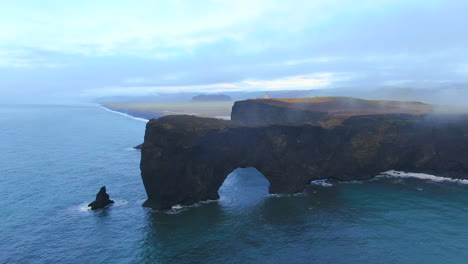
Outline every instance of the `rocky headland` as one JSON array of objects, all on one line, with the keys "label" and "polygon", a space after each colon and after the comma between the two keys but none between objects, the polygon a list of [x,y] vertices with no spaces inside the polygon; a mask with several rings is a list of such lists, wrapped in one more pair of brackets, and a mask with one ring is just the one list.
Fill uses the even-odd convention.
[{"label": "rocky headland", "polygon": [[156,209],[168,209],[177,204],[188,205],[204,200],[219,199],[218,190],[229,173],[237,168],[254,167],[260,171],[270,183],[269,193],[289,194],[301,192],[310,181],[320,179],[334,179],[342,181],[370,179],[384,171],[397,170],[426,173],[455,178],[468,178],[468,119],[466,115],[435,115],[431,106],[416,102],[408,103],[393,101],[371,101],[351,98],[313,98],[308,101],[304,99],[259,99],[236,102],[233,107],[231,121],[182,115],[151,120],[147,123],[140,164],[143,182],[149,199],[143,205]]}]

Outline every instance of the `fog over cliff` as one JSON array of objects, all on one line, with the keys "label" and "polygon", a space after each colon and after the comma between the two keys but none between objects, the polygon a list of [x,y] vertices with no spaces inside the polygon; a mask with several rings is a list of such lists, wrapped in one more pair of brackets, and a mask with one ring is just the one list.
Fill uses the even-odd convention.
[{"label": "fog over cliff", "polygon": [[252,91],[311,90],[310,95],[338,95],[425,101],[436,103],[462,105],[468,101],[468,66],[467,1],[446,0],[320,1],[239,0],[185,1],[92,1],[66,2],[25,0],[0,2],[0,103],[63,102],[91,102],[100,97],[121,96],[151,96],[173,94],[175,100],[201,93],[220,93],[239,98]]}]

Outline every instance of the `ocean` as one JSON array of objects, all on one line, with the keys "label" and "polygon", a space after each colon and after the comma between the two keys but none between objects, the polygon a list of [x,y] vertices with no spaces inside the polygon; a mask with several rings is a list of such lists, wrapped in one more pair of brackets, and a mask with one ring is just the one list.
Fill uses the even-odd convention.
[{"label": "ocean", "polygon": [[[268,194],[268,182],[255,168],[237,169],[230,174],[219,191],[221,197],[219,201],[201,203],[186,207],[177,206],[165,212],[153,211],[141,206],[146,197],[139,170],[140,152],[131,148],[143,142],[145,121],[110,112],[97,106],[3,105],[0,109],[0,263],[289,263],[468,263],[468,184],[464,181],[440,181],[439,177],[416,174],[403,174],[409,177],[398,177],[396,173],[369,181],[340,183],[323,181],[313,182],[303,193],[286,196]],[[104,210],[94,212],[87,209],[86,205],[93,200],[100,187],[105,185],[115,203]]]}]

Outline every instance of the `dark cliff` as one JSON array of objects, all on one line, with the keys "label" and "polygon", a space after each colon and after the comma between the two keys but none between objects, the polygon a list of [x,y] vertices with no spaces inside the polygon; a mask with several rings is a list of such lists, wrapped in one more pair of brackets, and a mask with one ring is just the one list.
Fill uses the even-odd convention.
[{"label": "dark cliff", "polygon": [[[256,167],[270,182],[269,192],[274,193],[293,193],[302,191],[311,180],[330,178],[341,180],[356,180],[369,179],[381,172],[393,169],[427,173],[456,178],[468,178],[468,121],[466,117],[462,119],[421,115],[394,114],[390,115],[360,115],[341,120],[340,125],[329,127],[300,123],[270,124],[248,124],[240,122],[190,116],[169,116],[147,122],[140,167],[143,181],[148,197],[144,205],[157,209],[167,209],[176,204],[188,205],[199,201],[219,198],[218,190],[229,173],[240,167]],[[308,113],[302,114],[297,112],[292,117],[302,120],[310,117]],[[243,112],[233,110],[233,117]],[[291,121],[290,117],[281,117],[280,120]],[[315,118],[315,114],[311,114],[310,118]]]},{"label": "dark cliff", "polygon": [[301,109],[299,108],[292,108],[290,103],[278,100],[270,99],[249,99],[251,100],[236,101],[233,106],[231,114],[231,120],[236,121],[240,121],[248,123],[256,123],[260,122],[271,123],[304,122],[316,123],[321,120],[326,118],[328,115],[326,111]]}]

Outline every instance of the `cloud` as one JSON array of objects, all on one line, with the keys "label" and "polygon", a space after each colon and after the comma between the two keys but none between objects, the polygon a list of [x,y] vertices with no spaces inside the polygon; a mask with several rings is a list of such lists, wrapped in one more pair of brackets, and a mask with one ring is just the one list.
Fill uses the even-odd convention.
[{"label": "cloud", "polygon": [[207,1],[203,4],[196,1],[111,1],[107,0],[101,1],[58,2],[45,0],[40,3],[31,0],[18,3],[0,3],[0,20],[1,24],[0,39],[2,43],[26,46],[69,53],[78,53],[88,55],[95,55],[136,54],[145,55],[161,48],[179,48],[187,51],[196,46],[222,38],[231,37],[236,38],[238,34],[222,30],[237,24],[247,22],[262,14],[268,8],[267,1],[260,1],[248,2],[243,0],[237,1]]},{"label": "cloud", "polygon": [[160,91],[199,91],[297,89],[341,86],[358,87],[421,82],[468,82],[466,67],[468,63],[468,36],[465,32],[468,25],[468,19],[464,13],[468,6],[466,1],[447,0],[407,1],[400,0],[312,1],[249,0],[173,1],[90,1],[45,1],[26,0],[22,1],[2,1],[0,7],[0,91],[4,97],[22,90],[21,94],[67,94],[71,96],[90,95],[148,93]]},{"label": "cloud", "polygon": [[[82,95],[83,96],[123,95],[138,95],[173,92],[188,92],[193,91],[213,93],[220,92],[246,91],[253,90],[263,90],[268,91],[294,89],[309,89],[326,87],[339,78],[343,78],[330,73],[321,73],[317,74],[294,76],[280,79],[270,80],[248,80],[232,83],[217,83],[206,85],[192,85],[182,86],[178,85],[170,86],[154,86],[134,85],[115,87],[110,87],[86,90]],[[131,84],[138,84],[148,82],[143,78],[136,78],[127,81]]]},{"label": "cloud", "polygon": [[41,67],[52,68],[63,67],[64,65],[63,61],[51,60],[52,54],[48,54],[43,52],[30,50],[18,49],[0,49],[0,68],[24,68]]}]

